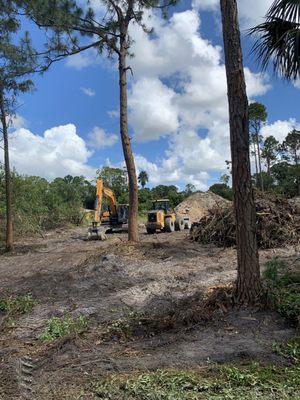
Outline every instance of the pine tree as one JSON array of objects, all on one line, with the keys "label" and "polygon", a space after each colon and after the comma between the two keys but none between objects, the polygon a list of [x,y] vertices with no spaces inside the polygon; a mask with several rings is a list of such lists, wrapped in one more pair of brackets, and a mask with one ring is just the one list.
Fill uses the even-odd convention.
[{"label": "pine tree", "polygon": [[13,38],[20,28],[20,22],[18,18],[18,9],[14,2],[5,0],[1,0],[0,5],[0,108],[1,132],[3,136],[4,152],[5,185],[6,197],[6,251],[11,250],[13,245],[13,222],[11,178],[9,156],[9,139],[8,134],[10,117],[14,114],[17,96],[21,93],[29,91],[33,86],[32,80],[26,78],[26,75],[33,71],[36,66],[36,58],[32,49],[28,32],[24,36],[17,44]]},{"label": "pine tree", "polygon": [[[68,55],[72,55],[91,48],[108,57],[117,59],[119,76],[120,126],[120,132],[124,156],[128,175],[129,193],[129,241],[138,242],[138,186],[135,165],[128,128],[127,83],[127,72],[132,71],[127,61],[131,55],[130,51],[132,40],[129,34],[129,25],[135,23],[139,25],[147,32],[147,28],[143,22],[143,16],[145,9],[158,8],[164,10],[176,1],[154,0],[101,0],[104,12],[100,15],[95,13],[92,8],[81,8],[82,2],[71,0],[28,0],[22,2],[27,15],[40,27],[53,31],[53,37],[48,46],[49,51],[48,58],[58,60]],[[82,45],[82,36],[84,40]]]},{"label": "pine tree", "polygon": [[237,0],[220,0],[222,19],[226,73],[227,79],[229,110],[230,134],[232,162],[232,177],[234,197],[234,206],[236,222],[237,262],[237,281],[235,297],[235,301],[240,304],[255,303],[260,293],[260,273],[258,253],[256,237],[256,215],[251,180],[249,145],[249,124],[248,101],[247,97],[238,19]]}]

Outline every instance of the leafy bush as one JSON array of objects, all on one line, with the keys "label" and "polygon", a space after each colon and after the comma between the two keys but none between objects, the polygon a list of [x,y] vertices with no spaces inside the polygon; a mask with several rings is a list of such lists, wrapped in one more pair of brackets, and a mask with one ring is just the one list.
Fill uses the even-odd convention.
[{"label": "leafy bush", "polygon": [[81,315],[74,319],[70,316],[66,316],[62,318],[57,317],[53,317],[47,321],[46,327],[42,334],[40,335],[40,339],[44,341],[52,341],[58,338],[61,338],[71,334],[80,334],[87,330],[88,322],[85,316]]}]

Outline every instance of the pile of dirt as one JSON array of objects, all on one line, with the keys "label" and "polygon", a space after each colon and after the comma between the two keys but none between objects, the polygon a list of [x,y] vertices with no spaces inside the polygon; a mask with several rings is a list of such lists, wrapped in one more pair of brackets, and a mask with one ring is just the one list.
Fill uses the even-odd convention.
[{"label": "pile of dirt", "polygon": [[183,215],[187,213],[190,217],[191,222],[197,222],[201,218],[209,214],[209,210],[216,208],[223,208],[227,206],[230,202],[218,195],[210,191],[205,192],[197,192],[190,196],[178,205],[175,209],[176,214]]},{"label": "pile of dirt", "polygon": [[[267,249],[291,245],[299,244],[300,230],[300,215],[297,206],[289,201],[284,199],[274,197],[266,197],[258,196],[255,200],[257,215],[257,237],[259,249]],[[220,247],[228,247],[236,245],[235,233],[235,221],[232,204],[224,208],[216,207],[210,209],[208,215],[201,218],[199,222],[193,224],[190,235],[191,240],[206,244],[212,243]]]}]

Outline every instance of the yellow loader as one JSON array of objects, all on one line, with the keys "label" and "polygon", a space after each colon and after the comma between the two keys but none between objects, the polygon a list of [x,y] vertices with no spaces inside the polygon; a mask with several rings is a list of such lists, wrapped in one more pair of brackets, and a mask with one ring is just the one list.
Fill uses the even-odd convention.
[{"label": "yellow loader", "polygon": [[190,219],[188,215],[182,216],[176,215],[176,213],[170,209],[169,203],[169,199],[158,199],[153,202],[152,210],[149,211],[147,217],[146,229],[148,234],[154,234],[157,230],[162,231],[168,232],[172,232],[176,230],[180,231],[186,229],[190,229],[191,225]]}]

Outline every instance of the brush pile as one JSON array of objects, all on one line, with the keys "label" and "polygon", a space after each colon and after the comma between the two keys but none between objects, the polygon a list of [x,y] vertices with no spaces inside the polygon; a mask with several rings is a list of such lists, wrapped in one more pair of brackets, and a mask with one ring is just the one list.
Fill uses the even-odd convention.
[{"label": "brush pile", "polygon": [[[257,216],[257,233],[258,247],[262,249],[266,249],[298,244],[300,240],[300,214],[295,205],[287,200],[274,197],[257,195],[255,200]],[[236,245],[235,232],[235,220],[232,205],[225,207],[215,207],[209,210],[209,214],[201,218],[199,222],[193,224],[191,230],[190,236],[191,240],[205,244],[214,244],[220,247],[230,247]]]}]

